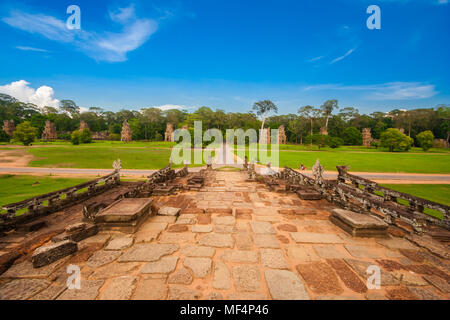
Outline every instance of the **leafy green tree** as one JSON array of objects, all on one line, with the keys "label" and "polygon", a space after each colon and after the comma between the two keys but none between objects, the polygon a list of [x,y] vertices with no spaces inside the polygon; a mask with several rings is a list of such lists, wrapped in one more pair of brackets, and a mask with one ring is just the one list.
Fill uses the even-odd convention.
[{"label": "leafy green tree", "polygon": [[337,137],[329,137],[328,142],[328,146],[329,146],[334,149],[335,148],[337,148],[343,145],[344,143],[344,142],[341,138]]},{"label": "leafy green tree", "polygon": [[72,132],[71,137],[71,143],[74,145],[79,145],[81,142],[81,132],[80,130],[76,130]]},{"label": "leafy green tree", "polygon": [[308,143],[312,144],[317,145],[319,150],[320,150],[321,147],[324,147],[328,145],[330,136],[319,134],[314,134],[312,135],[313,136],[309,135],[305,138],[305,142]]},{"label": "leafy green tree", "polygon": [[394,128],[390,128],[385,131],[381,134],[380,141],[382,147],[388,148],[390,152],[397,151],[408,151],[413,143],[413,139],[400,132],[400,130]]},{"label": "leafy green tree", "polygon": [[82,143],[91,143],[92,141],[92,134],[90,130],[88,129],[84,129],[82,130],[76,130],[72,133],[71,137],[71,141],[73,145],[78,145]]},{"label": "leafy green tree", "polygon": [[270,112],[275,112],[275,113],[279,112],[277,107],[272,101],[268,100],[262,100],[264,101],[255,102],[253,106],[252,110],[256,111],[256,113],[261,119],[262,124],[261,125],[261,133],[264,128],[265,121],[267,116]]},{"label": "leafy green tree", "polygon": [[429,150],[433,145],[434,138],[434,134],[429,130],[419,133],[416,137],[416,141],[417,140],[419,146],[425,151]]},{"label": "leafy green tree", "polygon": [[325,126],[328,132],[328,122],[334,109],[338,109],[338,101],[334,99],[333,100],[329,100],[324,103],[320,108],[322,112],[322,114],[325,118],[326,119]]},{"label": "leafy green tree", "polygon": [[38,133],[38,129],[32,126],[30,122],[31,121],[25,121],[17,126],[16,129],[13,134],[14,140],[22,142],[25,146],[27,146],[31,144],[35,139]]},{"label": "leafy green tree", "polygon": [[[314,108],[313,106],[308,105],[300,108],[299,108],[298,112],[300,116],[304,117],[310,120],[310,136],[314,135],[313,134],[313,120],[320,114],[321,110],[319,109]],[[312,147],[312,140],[310,140],[310,143]]]},{"label": "leafy green tree", "polygon": [[357,128],[353,127],[347,127],[343,132],[342,137],[345,145],[361,145],[362,143],[362,134]]}]

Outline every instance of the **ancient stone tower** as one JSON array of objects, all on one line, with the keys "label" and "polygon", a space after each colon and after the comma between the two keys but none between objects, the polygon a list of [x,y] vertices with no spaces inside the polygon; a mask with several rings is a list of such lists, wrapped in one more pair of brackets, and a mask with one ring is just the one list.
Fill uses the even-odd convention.
[{"label": "ancient stone tower", "polygon": [[13,133],[16,130],[15,125],[13,120],[4,120],[3,123],[3,131],[5,131],[8,135],[12,137]]},{"label": "ancient stone tower", "polygon": [[164,141],[168,142],[172,142],[174,141],[173,130],[173,125],[171,123],[167,123],[165,134]]},{"label": "ancient stone tower", "polygon": [[42,134],[42,140],[48,141],[52,141],[57,139],[57,131],[55,125],[51,121],[47,120],[46,121],[44,130]]},{"label": "ancient stone tower", "polygon": [[369,128],[363,128],[362,133],[363,146],[368,147],[370,147],[373,140],[373,138],[371,136],[371,129]]},{"label": "ancient stone tower", "polygon": [[89,127],[86,122],[82,121],[80,121],[80,130],[87,129],[89,129]]},{"label": "ancient stone tower", "polygon": [[121,141],[126,142],[128,142],[132,141],[132,135],[130,127],[126,119],[123,123],[121,134]]},{"label": "ancient stone tower", "polygon": [[278,144],[286,144],[287,139],[286,136],[285,132],[285,128],[282,124],[278,129]]}]

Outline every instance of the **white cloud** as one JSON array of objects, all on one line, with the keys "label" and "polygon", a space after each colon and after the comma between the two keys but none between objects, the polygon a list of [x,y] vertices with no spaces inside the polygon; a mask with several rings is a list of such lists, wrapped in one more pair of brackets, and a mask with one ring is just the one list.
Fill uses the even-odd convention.
[{"label": "white cloud", "polygon": [[42,86],[37,89],[36,90],[29,86],[28,82],[24,80],[20,80],[0,87],[0,93],[7,94],[25,103],[32,103],[42,108],[42,107],[47,106],[57,108],[59,107],[59,101],[54,96],[54,91],[52,87],[46,86]]},{"label": "white cloud", "polygon": [[25,46],[16,46],[15,48],[19,50],[25,51],[29,51],[40,52],[47,53],[50,51],[43,49],[37,48]]},{"label": "white cloud", "polygon": [[361,95],[363,99],[372,100],[413,100],[424,99],[432,97],[438,93],[433,85],[420,82],[389,82],[389,83],[370,85],[352,85],[328,84],[314,85],[303,88],[303,91],[313,91],[311,90],[320,91],[346,91],[354,95],[359,94]]},{"label": "white cloud", "polygon": [[157,108],[163,110],[161,111],[173,110],[171,109],[183,110],[190,109],[193,107],[187,107],[183,105],[179,105],[167,104],[166,105],[156,106],[152,106],[152,108]]},{"label": "white cloud", "polygon": [[353,48],[348,51],[342,56],[336,58],[329,63],[332,64],[333,64],[344,59],[354,52],[356,49],[357,48]]},{"label": "white cloud", "polygon": [[314,62],[322,59],[324,56],[317,56],[319,57],[315,57],[311,59],[307,60],[307,62]]},{"label": "white cloud", "polygon": [[9,16],[2,19],[7,24],[18,29],[31,33],[40,35],[50,40],[72,45],[89,56],[99,61],[118,62],[127,61],[127,53],[135,50],[144,44],[148,40],[151,35],[157,31],[158,25],[155,20],[147,19],[140,19],[136,17],[134,6],[124,8],[120,8],[114,12],[110,12],[109,16],[111,20],[122,27],[122,31],[118,32],[75,30],[68,30],[64,21],[51,16],[40,14],[32,14],[20,11],[12,11]]}]

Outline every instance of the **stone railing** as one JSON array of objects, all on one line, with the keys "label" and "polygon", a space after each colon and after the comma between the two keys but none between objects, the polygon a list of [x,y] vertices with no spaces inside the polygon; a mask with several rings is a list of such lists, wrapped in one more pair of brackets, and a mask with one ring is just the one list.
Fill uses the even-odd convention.
[{"label": "stone railing", "polygon": [[[385,219],[387,223],[395,224],[395,219],[399,219],[411,224],[415,231],[419,233],[423,232],[423,227],[429,224],[437,225],[450,230],[450,207],[445,205],[434,202],[401,192],[380,186],[376,182],[354,175],[347,173],[347,167],[339,166],[337,168],[339,173],[337,183],[335,186],[336,196],[339,198],[335,200],[343,204],[348,203],[348,200],[352,200],[360,205],[364,211],[370,211],[372,208],[385,214]],[[442,214],[443,219],[436,218],[423,212],[426,208]]]},{"label": "stone railing", "polygon": [[175,170],[171,169],[171,164],[168,165],[168,166],[155,172],[149,176],[147,181],[146,184],[150,186],[151,185],[155,185],[159,183],[163,183],[167,181],[169,181],[176,177],[176,173]]},{"label": "stone railing", "polygon": [[[13,228],[17,225],[33,219],[37,217],[49,214],[60,210],[105,191],[119,184],[120,182],[120,170],[116,169],[113,173],[94,180],[89,181],[78,185],[49,193],[31,198],[26,200],[11,204],[5,205],[1,208],[7,212],[0,215],[0,230],[8,230]],[[18,212],[24,209],[28,209],[19,216]]]}]

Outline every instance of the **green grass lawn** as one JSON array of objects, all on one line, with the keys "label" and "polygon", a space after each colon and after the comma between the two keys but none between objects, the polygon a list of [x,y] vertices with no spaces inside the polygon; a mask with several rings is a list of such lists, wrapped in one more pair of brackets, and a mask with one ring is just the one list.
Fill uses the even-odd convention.
[{"label": "green grass lawn", "polygon": [[[123,169],[159,169],[167,166],[171,153],[171,149],[174,143],[158,142],[134,142],[130,143],[114,142],[102,142],[89,143],[76,146],[66,143],[62,143],[58,142],[40,146],[27,147],[26,150],[35,157],[28,166],[37,167],[72,168],[81,168],[104,169],[112,168],[112,162],[120,157]],[[191,150],[191,163],[194,163],[194,153],[201,153],[201,151]],[[183,164],[173,166],[182,168]]]},{"label": "green grass lawn", "polygon": [[87,178],[55,178],[48,176],[37,176],[15,175],[0,175],[0,207],[4,205],[21,201],[39,195],[55,191],[80,184],[90,180]]},{"label": "green grass lawn", "polygon": [[[415,153],[416,150],[402,153],[398,152],[376,152],[375,149],[365,149],[372,151],[362,152],[362,148],[353,149],[348,147],[328,150],[326,149],[319,151],[303,151],[282,150],[280,147],[279,156],[279,167],[288,166],[292,168],[298,168],[302,162],[309,170],[318,158],[325,170],[336,171],[336,166],[341,165],[350,165],[350,171],[369,172],[387,172],[410,173],[431,173],[436,174],[441,173],[445,174],[450,173],[450,153]],[[250,154],[247,149],[246,154]]]},{"label": "green grass lawn", "polygon": [[427,185],[421,184],[391,184],[385,185],[383,184],[382,186],[398,191],[406,193],[425,199],[432,201],[449,206],[450,206],[450,184],[432,184],[434,185],[426,184]]}]

